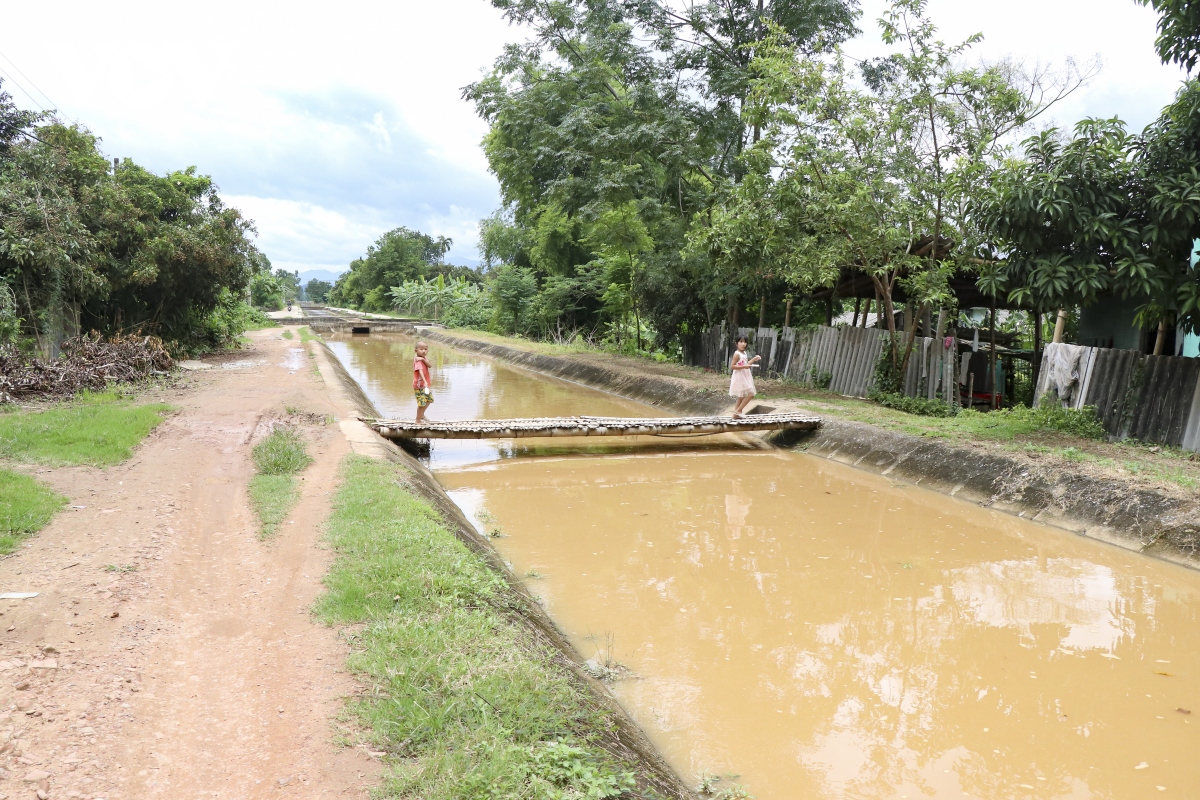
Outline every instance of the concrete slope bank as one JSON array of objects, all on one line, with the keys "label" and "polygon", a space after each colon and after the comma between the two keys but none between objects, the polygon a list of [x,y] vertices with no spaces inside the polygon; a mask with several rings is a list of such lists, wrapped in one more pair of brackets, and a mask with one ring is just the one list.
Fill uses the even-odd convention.
[{"label": "concrete slope bank", "polygon": [[[406,469],[409,474],[408,487],[436,509],[457,538],[504,579],[509,589],[505,605],[519,623],[527,626],[536,637],[562,656],[555,659],[555,667],[568,671],[581,691],[610,713],[613,728],[595,732],[607,750],[640,766],[639,782],[663,797],[687,800],[695,796],[662,757],[655,747],[607,689],[584,670],[581,656],[507,565],[489,539],[478,532],[444,491],[434,475],[422,464],[405,451],[384,439],[358,420],[342,420],[340,424],[356,453],[378,459],[385,459]],[[330,391],[344,407],[366,417],[379,417],[378,411],[330,349],[318,342],[317,365]]]},{"label": "concrete slope bank", "polygon": [[[766,438],[778,446],[799,448],[811,454],[932,489],[945,494],[1194,568],[1200,568],[1200,498],[1183,499],[1150,489],[1039,465],[1000,452],[960,446],[938,439],[915,436],[858,422],[826,418],[822,429],[814,433],[782,432]],[[650,375],[635,375],[573,360],[570,356],[552,356],[454,335],[446,331],[422,329],[422,337],[682,413],[726,413],[729,398],[688,384],[686,380]]]}]

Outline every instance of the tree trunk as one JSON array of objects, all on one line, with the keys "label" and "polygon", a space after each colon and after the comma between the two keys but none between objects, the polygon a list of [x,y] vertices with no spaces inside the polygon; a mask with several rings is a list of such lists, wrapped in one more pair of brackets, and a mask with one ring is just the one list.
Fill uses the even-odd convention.
[{"label": "tree trunk", "polygon": [[[906,319],[906,334],[903,347],[904,353],[897,375],[897,379],[900,384],[901,391],[903,391],[903,386],[907,368],[915,339],[916,330],[915,317],[911,322]],[[928,307],[928,303],[921,303],[919,312],[913,317],[923,315]],[[912,303],[910,300],[909,306],[911,309]]]},{"label": "tree trunk", "polygon": [[991,407],[994,411],[998,406],[997,365],[996,342],[996,299],[993,295],[990,316],[990,373],[992,385],[991,400]]},{"label": "tree trunk", "polygon": [[793,298],[788,297],[786,301],[784,327],[789,329],[790,325],[790,320],[793,302]]},{"label": "tree trunk", "polygon": [[1165,347],[1167,328],[1167,324],[1165,319],[1159,321],[1153,354],[1157,356],[1163,354]]},{"label": "tree trunk", "polygon": [[861,298],[856,297],[852,324],[851,327],[855,328],[858,326],[861,303]]},{"label": "tree trunk", "polygon": [[758,328],[765,328],[766,308],[766,294],[762,293],[760,296],[760,306],[758,324]]},{"label": "tree trunk", "polygon": [[1053,343],[1061,343],[1063,340],[1066,318],[1066,309],[1059,309],[1057,319],[1055,325],[1053,337]]}]

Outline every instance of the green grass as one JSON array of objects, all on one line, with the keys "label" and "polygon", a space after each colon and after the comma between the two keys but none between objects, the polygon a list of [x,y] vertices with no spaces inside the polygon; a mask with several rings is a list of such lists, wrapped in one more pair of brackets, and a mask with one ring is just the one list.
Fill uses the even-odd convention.
[{"label": "green grass", "polygon": [[299,495],[296,479],[289,475],[269,475],[259,474],[252,478],[249,485],[250,501],[260,521],[260,538],[267,539],[275,535],[283,521],[297,502]]},{"label": "green grass", "polygon": [[328,623],[363,624],[348,667],[372,687],[348,708],[377,747],[393,757],[382,796],[434,800],[457,798],[609,798],[633,787],[629,764],[618,763],[598,744],[614,722],[556,661],[562,657],[539,642],[513,612],[514,600],[505,582],[453,535],[430,506],[404,487],[404,471],[390,464],[350,455],[345,461],[327,532],[337,555],[315,611]]},{"label": "green grass", "polygon": [[252,458],[258,472],[251,480],[249,486],[250,502],[260,521],[260,538],[269,538],[274,535],[299,498],[299,494],[295,474],[303,470],[312,460],[307,452],[303,438],[297,431],[289,428],[278,428],[252,449]]},{"label": "green grass", "polygon": [[298,330],[301,342],[306,343],[310,341],[315,341],[319,339],[319,337],[311,333],[310,329],[306,326],[302,326]]},{"label": "green grass", "polygon": [[0,554],[12,553],[24,537],[38,532],[48,523],[55,513],[67,503],[67,498],[60,496],[40,482],[26,475],[0,468]]},{"label": "green grass", "polygon": [[86,393],[74,400],[44,411],[19,411],[0,415],[0,456],[14,461],[62,466],[83,464],[102,467],[114,465],[130,458],[134,449],[164,418],[172,407],[162,404],[135,404],[112,392],[94,394]]},{"label": "green grass", "polygon": [[293,335],[291,331],[285,329],[282,333],[282,338],[289,340],[293,339]]}]

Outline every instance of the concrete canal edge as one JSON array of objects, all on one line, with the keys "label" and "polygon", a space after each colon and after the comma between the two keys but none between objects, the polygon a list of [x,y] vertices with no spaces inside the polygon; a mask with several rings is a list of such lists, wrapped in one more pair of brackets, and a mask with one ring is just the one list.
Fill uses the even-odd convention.
[{"label": "concrete canal edge", "polygon": [[[883,429],[868,424],[827,418],[818,432],[783,431],[764,437],[775,446],[795,449],[981,505],[1200,570],[1200,498],[1185,500],[1149,489],[1033,465],[1005,454],[956,446],[947,442]],[[564,357],[535,353],[509,346],[456,336],[443,330],[422,328],[419,334],[428,339],[680,413],[724,414],[732,406],[728,397],[691,386],[683,380],[651,375],[632,375]]]},{"label": "concrete canal edge", "polygon": [[[410,486],[439,513],[458,539],[504,579],[508,587],[510,607],[520,623],[528,626],[535,637],[563,656],[554,663],[569,672],[581,691],[589,693],[599,706],[609,711],[615,724],[612,730],[600,732],[609,739],[607,748],[640,766],[639,781],[664,797],[680,800],[696,800],[696,796],[666,761],[605,685],[593,678],[584,667],[584,660],[568,639],[505,562],[488,537],[479,533],[447,494],[431,472],[413,456],[377,434],[365,424],[353,418],[342,418],[337,422],[356,454],[397,464],[411,474]],[[377,409],[327,345],[319,339],[313,343],[317,368],[333,400],[338,406],[363,417],[380,417]]]}]

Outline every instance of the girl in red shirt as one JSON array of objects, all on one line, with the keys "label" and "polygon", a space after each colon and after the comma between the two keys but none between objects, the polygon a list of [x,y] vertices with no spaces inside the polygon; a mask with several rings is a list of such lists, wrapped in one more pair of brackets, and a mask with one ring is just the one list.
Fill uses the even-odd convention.
[{"label": "girl in red shirt", "polygon": [[425,342],[421,341],[416,344],[414,363],[414,377],[413,386],[417,404],[416,422],[424,421],[426,407],[433,403],[432,386],[430,372],[430,364],[427,358],[428,346]]}]

